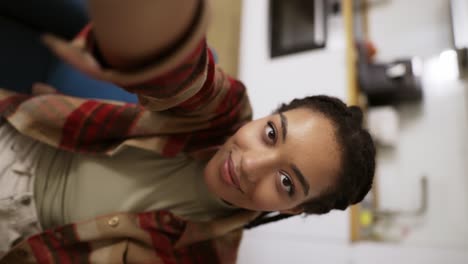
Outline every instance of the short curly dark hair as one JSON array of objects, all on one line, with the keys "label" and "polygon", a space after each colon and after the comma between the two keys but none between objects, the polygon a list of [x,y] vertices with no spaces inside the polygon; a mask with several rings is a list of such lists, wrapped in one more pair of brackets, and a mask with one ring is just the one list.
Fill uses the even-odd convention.
[{"label": "short curly dark hair", "polygon": [[[375,160],[376,152],[374,143],[368,131],[363,128],[363,115],[361,109],[356,106],[348,106],[337,98],[324,95],[317,95],[298,99],[294,99],[288,104],[282,104],[274,113],[287,111],[300,108],[305,108],[323,115],[331,121],[335,129],[335,133],[336,141],[341,151],[341,165],[337,179],[334,185],[323,192],[317,197],[310,200],[302,204],[303,211],[307,214],[324,214],[334,209],[344,210],[350,205],[358,203],[363,199],[370,190],[372,186],[375,170]],[[255,220],[246,227],[249,228],[264,223],[280,219],[285,217],[279,216],[266,220],[263,216]]]}]

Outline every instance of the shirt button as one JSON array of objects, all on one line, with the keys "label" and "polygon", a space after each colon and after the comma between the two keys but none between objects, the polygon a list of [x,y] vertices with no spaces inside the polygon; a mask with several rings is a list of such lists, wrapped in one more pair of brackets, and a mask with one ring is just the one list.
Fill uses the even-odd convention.
[{"label": "shirt button", "polygon": [[119,223],[119,218],[116,216],[113,217],[108,220],[108,225],[112,227],[117,227]]}]

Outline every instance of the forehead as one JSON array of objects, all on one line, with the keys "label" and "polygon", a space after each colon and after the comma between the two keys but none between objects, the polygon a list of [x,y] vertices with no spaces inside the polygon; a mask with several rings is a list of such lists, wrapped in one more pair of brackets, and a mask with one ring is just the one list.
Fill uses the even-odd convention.
[{"label": "forehead", "polygon": [[[296,165],[305,177],[310,186],[310,196],[316,195],[332,184],[338,172],[340,164],[340,153],[335,134],[335,128],[332,122],[322,114],[308,109],[295,109],[283,113],[287,121],[287,136],[284,143],[281,147],[282,156],[290,162]],[[276,118],[281,121],[278,114]]]}]

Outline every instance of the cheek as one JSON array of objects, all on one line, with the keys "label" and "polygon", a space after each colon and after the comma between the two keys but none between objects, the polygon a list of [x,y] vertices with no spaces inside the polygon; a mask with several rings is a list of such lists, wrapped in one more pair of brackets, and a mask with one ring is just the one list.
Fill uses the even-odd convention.
[{"label": "cheek", "polygon": [[261,128],[256,123],[252,122],[245,125],[238,130],[231,138],[232,142],[234,145],[242,150],[246,150],[253,147],[254,146],[258,145],[259,141],[261,138]]},{"label": "cheek", "polygon": [[208,162],[205,167],[204,172],[204,178],[205,182],[210,190],[215,192],[219,189],[219,185],[221,184],[219,173],[221,172],[219,171],[225,158],[225,150],[222,146]]},{"label": "cheek", "polygon": [[288,198],[283,196],[278,190],[277,185],[275,178],[275,175],[268,178],[258,182],[251,194],[251,201],[253,205],[257,210],[262,211],[275,211],[289,209],[294,207],[291,202],[287,200]]}]

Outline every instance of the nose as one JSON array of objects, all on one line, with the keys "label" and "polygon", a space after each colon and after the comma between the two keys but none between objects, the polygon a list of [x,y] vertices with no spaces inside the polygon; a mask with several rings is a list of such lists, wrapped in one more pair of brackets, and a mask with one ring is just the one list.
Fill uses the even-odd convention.
[{"label": "nose", "polygon": [[246,180],[247,179],[250,183],[254,183],[260,180],[261,178],[271,174],[275,169],[276,165],[278,162],[278,157],[276,153],[267,151],[249,151],[244,153],[243,153],[241,161],[241,172]]}]

